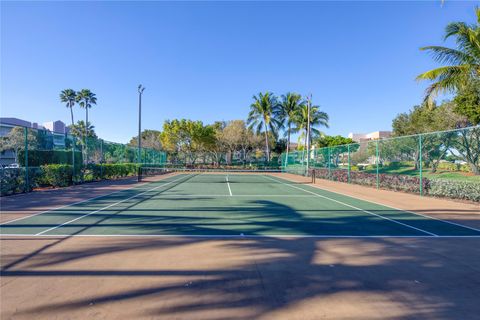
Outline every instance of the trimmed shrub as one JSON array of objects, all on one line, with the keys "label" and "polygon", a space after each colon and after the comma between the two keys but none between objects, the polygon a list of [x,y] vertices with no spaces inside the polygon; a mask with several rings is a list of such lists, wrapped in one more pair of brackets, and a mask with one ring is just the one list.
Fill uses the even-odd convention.
[{"label": "trimmed shrub", "polygon": [[[379,188],[397,191],[402,191],[414,193],[420,193],[420,178],[406,175],[392,174],[379,174]],[[377,186],[377,177],[376,173],[371,173],[359,171],[350,171],[350,183],[375,187]],[[348,171],[346,170],[315,169],[315,173],[318,178],[348,183]],[[428,190],[430,187],[430,180],[423,178],[423,190]]]},{"label": "trimmed shrub", "polygon": [[462,181],[442,179],[430,179],[430,187],[427,192],[430,195],[434,196],[475,201],[480,201],[480,182],[470,181]]},{"label": "trimmed shrub", "polygon": [[37,186],[36,178],[39,174],[38,168],[28,168],[28,184],[26,184],[26,180],[25,168],[0,168],[0,192],[1,196],[19,193],[26,192],[30,191]]},{"label": "trimmed shrub", "polygon": [[59,164],[51,164],[49,165],[45,165],[41,166],[41,172],[42,170],[41,176],[37,178],[38,183],[43,186],[64,187],[72,185],[72,171],[73,167],[71,165]]}]

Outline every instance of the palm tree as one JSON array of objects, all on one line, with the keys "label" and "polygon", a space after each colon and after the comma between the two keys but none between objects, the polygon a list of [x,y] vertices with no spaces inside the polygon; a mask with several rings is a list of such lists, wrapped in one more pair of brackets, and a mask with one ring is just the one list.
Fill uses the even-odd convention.
[{"label": "palm tree", "polygon": [[[95,94],[88,89],[83,89],[77,93],[76,100],[79,103],[80,107],[85,108],[86,112],[86,116],[85,123],[89,123],[88,118],[88,109],[92,107],[92,105],[96,105],[97,99]],[[88,132],[85,132],[85,136],[88,136]],[[85,129],[89,130],[88,129],[87,126]]]},{"label": "palm tree", "polygon": [[60,96],[60,101],[64,103],[66,103],[66,107],[70,109],[71,117],[71,121],[72,125],[74,125],[73,106],[75,105],[77,93],[72,89],[66,89],[61,91]]},{"label": "palm tree", "polygon": [[272,93],[268,91],[264,93],[259,93],[257,96],[253,95],[254,102],[250,106],[250,111],[247,120],[250,129],[255,129],[259,134],[264,128],[267,161],[270,161],[269,144],[269,136],[268,138],[269,130],[275,136],[277,135],[277,131],[281,126],[281,122],[279,119],[278,103],[276,98]]},{"label": "palm tree", "polygon": [[307,147],[307,137],[309,137],[310,143],[312,139],[312,135],[320,135],[321,131],[315,127],[324,127],[328,128],[329,126],[328,122],[329,118],[328,114],[320,110],[320,106],[310,106],[310,135],[307,134],[308,127],[308,107],[307,102],[303,102],[300,107],[297,115],[294,121],[296,125],[294,132],[304,131],[305,139],[304,138],[305,150]]},{"label": "palm tree", "polygon": [[[96,136],[94,129],[95,127],[90,123],[88,123],[88,127],[86,129],[85,127],[85,123],[82,119],[75,124],[70,126],[69,127],[72,135],[76,136],[77,137],[82,137],[86,131],[87,133],[88,131],[88,138],[95,138]],[[86,142],[81,140],[81,143],[83,144]]]},{"label": "palm tree", "polygon": [[[73,107],[76,101],[76,97],[77,93],[72,89],[66,89],[61,91],[60,96],[60,101],[64,103],[66,103],[66,107],[70,109],[71,117],[71,122],[72,128],[74,125]],[[73,141],[72,146],[72,166],[74,169],[75,165],[75,141]]]},{"label": "palm tree", "polygon": [[282,122],[286,122],[287,128],[287,141],[286,152],[288,155],[290,142],[290,137],[292,130],[292,124],[294,124],[296,118],[303,104],[301,95],[296,93],[292,93],[288,92],[287,94],[281,96],[281,101],[279,104],[279,109],[281,120]]},{"label": "palm tree", "polygon": [[[95,94],[88,89],[83,89],[77,93],[76,101],[79,103],[80,107],[85,108],[86,112],[86,118],[85,123],[89,124],[88,117],[88,109],[92,107],[92,105],[96,105],[97,99]],[[84,126],[85,131],[84,135],[85,139],[84,149],[85,155],[85,162],[88,163],[88,148],[87,144],[88,132],[89,127],[88,126]]]},{"label": "palm tree", "polygon": [[434,59],[438,62],[448,64],[418,75],[417,80],[429,80],[434,81],[426,90],[425,99],[431,102],[439,93],[454,92],[463,88],[472,81],[478,81],[480,78],[480,8],[476,6],[475,10],[477,21],[475,24],[467,24],[463,22],[455,22],[448,24],[445,30],[445,40],[451,37],[455,37],[457,48],[453,49],[441,46],[429,46],[421,48],[421,50],[429,51]]}]

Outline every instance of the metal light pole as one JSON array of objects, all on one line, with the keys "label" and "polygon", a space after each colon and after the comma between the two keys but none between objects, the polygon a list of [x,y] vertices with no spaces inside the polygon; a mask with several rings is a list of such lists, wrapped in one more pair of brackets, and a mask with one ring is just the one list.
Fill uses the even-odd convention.
[{"label": "metal light pole", "polygon": [[311,93],[308,97],[307,95],[307,131],[306,140],[307,138],[306,144],[307,148],[306,152],[307,156],[306,163],[306,175],[308,176],[309,165],[310,151],[310,117]]},{"label": "metal light pole", "polygon": [[138,169],[138,181],[140,182],[142,178],[140,164],[141,166],[141,109],[142,95],[145,89],[145,87],[144,87],[140,84],[138,87],[139,99],[138,118],[138,156],[137,161],[139,166]]}]

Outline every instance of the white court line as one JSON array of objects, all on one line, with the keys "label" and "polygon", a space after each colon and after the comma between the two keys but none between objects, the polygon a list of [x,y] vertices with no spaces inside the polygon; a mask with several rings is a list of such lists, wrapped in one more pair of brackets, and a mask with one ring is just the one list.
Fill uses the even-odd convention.
[{"label": "white court line", "polygon": [[321,195],[308,190],[303,189],[293,185],[291,185],[279,180],[276,180],[268,176],[264,177],[290,187],[295,188],[299,190],[303,190],[303,191],[317,196],[343,205],[364,212],[378,217],[407,227],[424,233],[429,234],[432,236],[438,237],[439,236],[433,233],[401,222],[381,215],[356,207],[340,201]]},{"label": "white court line", "polygon": [[285,198],[291,197],[296,198],[294,197],[305,198],[313,198],[316,196],[310,195],[299,195],[277,194],[237,194],[233,195],[227,194],[188,194],[184,195],[178,194],[161,194],[157,196],[156,195],[156,199],[169,198],[179,198],[186,197],[190,198],[213,197],[287,197]]},{"label": "white court line", "polygon": [[[320,190],[330,192],[339,195],[346,196],[352,198],[357,199],[375,204],[388,208],[404,212],[420,216],[430,219],[439,221],[444,223],[449,224],[479,232],[480,232],[480,229],[479,229],[461,224],[442,219],[434,217],[420,213],[403,209],[398,208],[388,205],[387,205],[370,200],[355,196],[351,196],[327,189],[326,189],[314,184],[310,186]],[[294,182],[295,181],[284,178],[280,178],[285,180]]]},{"label": "white court line", "polygon": [[228,185],[229,195],[232,196],[233,196],[230,186],[228,178],[228,174],[226,177],[227,187]]},{"label": "white court line", "polygon": [[97,234],[77,234],[73,235],[69,234],[49,234],[51,235],[44,234],[40,235],[30,234],[0,234],[0,237],[36,237],[40,238],[63,237],[135,237],[143,238],[141,237],[175,238],[224,238],[228,239],[249,238],[327,238],[360,238],[358,239],[367,238],[365,239],[374,238],[409,238],[413,239],[420,238],[432,239],[453,238],[459,239],[463,238],[467,239],[471,238],[476,239],[480,239],[480,236],[468,235],[460,236],[462,235],[457,235],[437,236],[433,237],[429,235],[362,235],[286,235],[279,234],[265,235],[212,235],[203,235],[181,234]]},{"label": "white court line", "polygon": [[100,198],[109,196],[113,194],[138,188],[145,185],[152,184],[158,182],[165,181],[165,179],[164,179],[152,182],[147,182],[140,184],[142,185],[137,185],[133,187],[116,191],[102,195],[90,198],[76,202],[61,206],[50,209],[33,214],[15,219],[0,223],[0,226],[32,217],[60,209],[79,204]]},{"label": "white court line", "polygon": [[[435,220],[460,227],[461,227],[475,231],[480,232],[480,229],[453,222],[434,217],[412,211],[401,209],[373,201],[358,197],[353,197],[355,198],[364,201],[372,203],[379,205],[396,210],[397,210],[409,213],[427,218],[434,220]],[[314,185],[311,186],[324,191],[325,191],[341,195],[345,195],[337,192]],[[354,196],[351,196],[347,195],[348,197],[352,197]]]},{"label": "white court line", "polygon": [[[37,235],[41,235],[50,231],[54,230],[58,228],[76,221],[92,214],[97,213],[101,211],[129,200],[149,192],[165,186],[182,179],[182,178],[186,178],[185,177],[184,175],[183,177],[173,180],[167,183],[161,185],[140,193],[136,194],[135,195],[117,202],[109,205],[102,208],[76,218],[51,228],[47,229],[36,234]],[[185,176],[188,177],[190,176]]]}]

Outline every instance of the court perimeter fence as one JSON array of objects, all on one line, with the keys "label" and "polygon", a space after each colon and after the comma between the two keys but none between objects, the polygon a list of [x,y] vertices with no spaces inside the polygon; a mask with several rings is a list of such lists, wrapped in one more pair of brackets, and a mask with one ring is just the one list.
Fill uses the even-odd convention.
[{"label": "court perimeter fence", "polygon": [[29,128],[17,126],[7,126],[2,123],[0,142],[0,162],[1,196],[6,195],[31,191],[36,188],[49,187],[63,187],[75,184],[106,179],[115,179],[130,176],[137,176],[140,165],[149,165],[160,166],[165,164],[167,156],[165,152],[143,147],[139,153],[137,147],[124,144],[109,142],[96,137],[84,138],[66,134],[53,133],[47,130]]},{"label": "court perimeter fence", "polygon": [[375,140],[361,141],[357,143],[321,148],[312,148],[310,152],[302,151],[297,151],[282,155],[282,165],[285,171],[313,175],[317,178],[353,184],[370,186],[380,189],[385,189],[434,196],[475,201],[480,201],[480,126],[452,130]]}]

